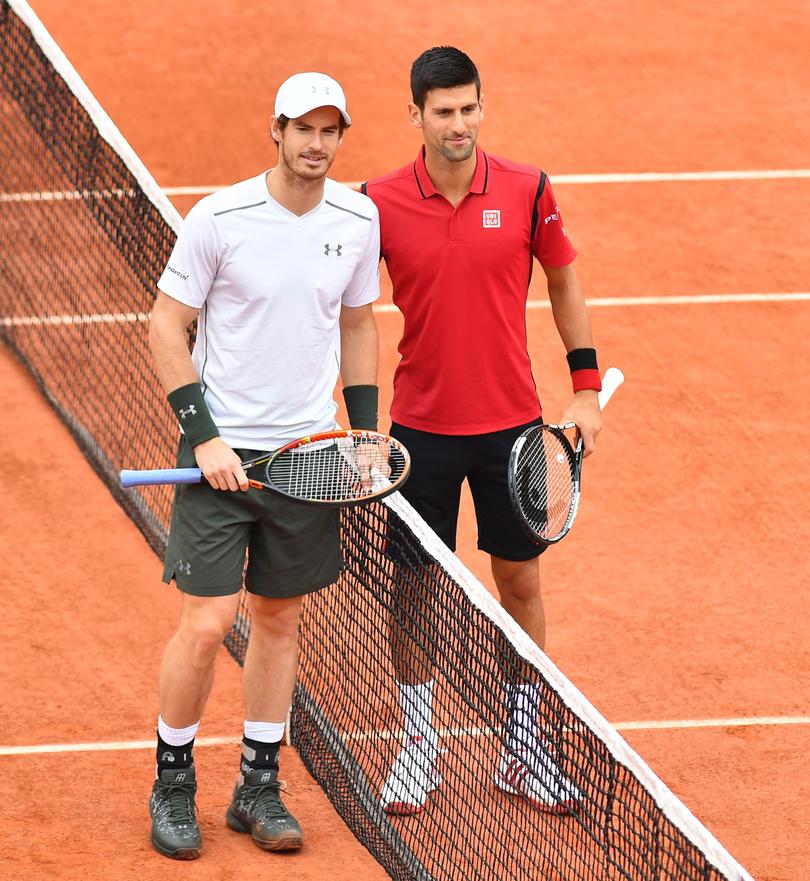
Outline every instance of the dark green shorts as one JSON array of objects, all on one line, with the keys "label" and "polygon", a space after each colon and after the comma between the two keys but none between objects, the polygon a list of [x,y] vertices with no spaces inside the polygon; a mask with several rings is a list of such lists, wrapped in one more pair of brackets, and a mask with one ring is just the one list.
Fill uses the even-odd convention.
[{"label": "dark green shorts", "polygon": [[[181,591],[197,596],[223,596],[238,592],[244,583],[248,591],[261,596],[281,598],[303,595],[326,587],[337,579],[341,565],[338,511],[293,502],[269,492],[254,489],[234,492],[215,490],[205,480],[197,485],[177,485],[163,577],[167,583],[174,579]],[[182,439],[178,455],[178,467],[197,467],[193,451]],[[236,449],[236,453],[243,461],[260,456],[258,451]]]}]

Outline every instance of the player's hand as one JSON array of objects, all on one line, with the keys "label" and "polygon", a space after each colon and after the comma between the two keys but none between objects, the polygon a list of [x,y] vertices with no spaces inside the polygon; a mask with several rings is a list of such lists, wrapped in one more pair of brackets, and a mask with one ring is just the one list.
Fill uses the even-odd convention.
[{"label": "player's hand", "polygon": [[598,393],[594,390],[581,390],[575,394],[573,399],[564,412],[562,418],[561,423],[575,422],[583,441],[583,451],[585,458],[594,451],[596,438],[602,428],[602,420],[598,397]]},{"label": "player's hand", "polygon": [[389,476],[391,472],[388,456],[388,446],[373,441],[368,443],[362,443],[355,449],[355,462],[360,474],[361,484],[364,490],[372,489],[375,481]]},{"label": "player's hand", "polygon": [[197,445],[194,449],[197,464],[207,481],[214,489],[235,491],[240,490],[245,491],[249,488],[248,479],[243,469],[239,458],[232,448],[225,443],[220,437],[215,437]]}]

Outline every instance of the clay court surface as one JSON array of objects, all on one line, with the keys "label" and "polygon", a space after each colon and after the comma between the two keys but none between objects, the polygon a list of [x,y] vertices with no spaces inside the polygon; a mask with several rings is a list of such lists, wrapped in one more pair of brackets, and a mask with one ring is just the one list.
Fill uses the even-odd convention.
[{"label": "clay court surface", "polygon": [[[275,88],[292,71],[322,68],[343,82],[355,120],[332,172],[338,180],[361,181],[412,160],[421,141],[407,123],[408,65],[425,47],[448,42],[469,51],[482,73],[487,114],[480,141],[486,150],[543,167],[552,178],[588,298],[602,367],[621,365],[627,381],[607,410],[597,453],[586,465],[582,509],[573,533],[542,560],[551,658],[758,881],[801,881],[810,862],[810,562],[810,475],[804,450],[810,429],[810,378],[806,365],[810,302],[784,296],[810,291],[810,176],[713,180],[713,171],[804,170],[810,141],[810,25],[804,0],[770,3],[767,18],[754,0],[673,3],[658,10],[630,0],[499,4],[402,2],[390,10],[372,2],[285,4],[144,0],[137,4],[35,0],[34,9],[162,187],[202,190],[255,175],[275,161],[266,129]],[[384,873],[349,833],[288,747],[281,756],[290,807],[305,827],[307,847],[293,855],[265,854],[224,825],[243,718],[239,668],[223,650],[200,738],[228,739],[197,749],[204,856],[190,865],[164,860],[149,848],[147,798],[152,780],[157,666],[180,604],[176,592],[160,584],[160,563],[99,481],[23,367],[1,347],[0,536],[6,568],[0,647],[3,690],[0,715],[0,879],[55,879],[383,879]],[[564,359],[538,270],[530,292],[529,339],[546,417],[559,416],[570,389]],[[400,324],[397,312],[379,311],[384,429]],[[487,586],[492,584],[466,507],[459,554]],[[704,179],[604,182],[593,175],[702,172]],[[200,196],[172,195],[183,214]],[[60,745],[41,754],[30,747]]]}]

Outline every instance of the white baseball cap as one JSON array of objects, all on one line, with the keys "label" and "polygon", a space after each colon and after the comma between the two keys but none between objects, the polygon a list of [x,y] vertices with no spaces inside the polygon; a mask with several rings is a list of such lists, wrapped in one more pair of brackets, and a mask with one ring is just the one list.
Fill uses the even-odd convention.
[{"label": "white baseball cap", "polygon": [[279,87],[275,101],[275,115],[294,119],[302,116],[314,109],[326,106],[332,106],[338,109],[347,125],[351,125],[351,118],[346,110],[346,99],[342,87],[332,78],[320,72],[305,72],[292,75]]}]

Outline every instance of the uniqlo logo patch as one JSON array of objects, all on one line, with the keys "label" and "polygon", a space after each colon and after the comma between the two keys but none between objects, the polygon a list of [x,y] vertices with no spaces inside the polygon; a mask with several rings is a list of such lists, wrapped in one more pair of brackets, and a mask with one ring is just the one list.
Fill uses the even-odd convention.
[{"label": "uniqlo logo patch", "polygon": [[499,228],[501,224],[500,210],[483,210],[483,228]]}]

